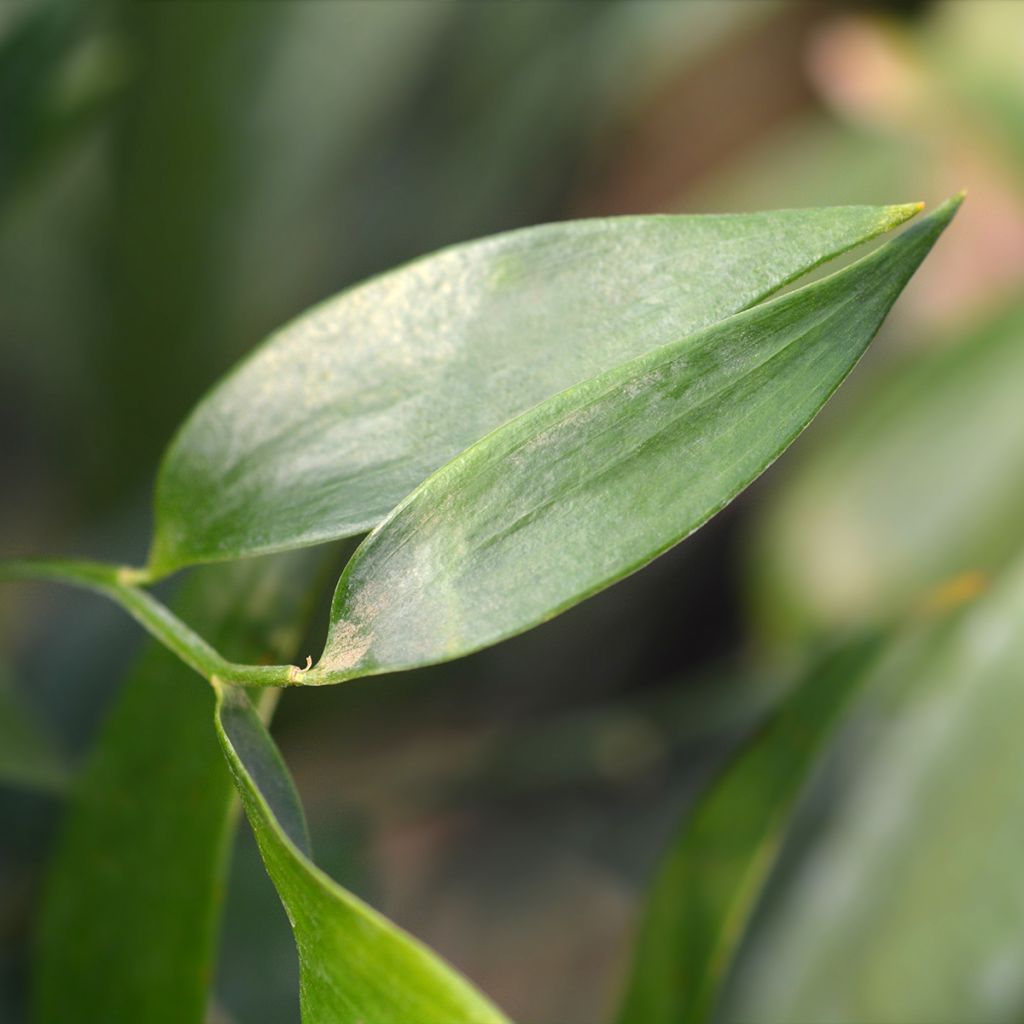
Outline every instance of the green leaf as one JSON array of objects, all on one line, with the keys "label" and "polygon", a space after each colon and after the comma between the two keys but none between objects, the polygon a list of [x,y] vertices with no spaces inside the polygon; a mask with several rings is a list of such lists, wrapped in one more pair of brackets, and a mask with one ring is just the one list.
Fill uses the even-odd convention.
[{"label": "green leaf", "polygon": [[787,699],[694,809],[662,866],[652,888],[634,952],[633,966],[619,1018],[620,1024],[697,1024],[711,1019],[719,987],[774,863],[791,811],[811,769],[879,648],[878,638],[871,637],[849,645],[828,656]]},{"label": "green leaf", "polygon": [[[40,917],[34,981],[35,1021],[45,1024],[89,1019],[111,1024],[200,1024],[205,1019],[235,795],[210,723],[213,700],[210,687],[164,647],[151,642],[124,685],[75,791],[51,867]],[[281,623],[296,620],[314,563],[309,553],[268,565],[252,561],[189,578],[174,604],[178,609],[204,617],[216,638],[255,660],[271,654],[280,658],[297,639],[295,628]]]},{"label": "green leaf", "polygon": [[57,792],[64,790],[67,784],[67,769],[52,737],[44,730],[11,684],[5,671],[0,666],[0,785],[10,785]]},{"label": "green leaf", "polygon": [[305,1024],[360,1024],[364,1022],[414,1022],[418,1024],[484,1024],[506,1020],[494,1006],[433,953],[327,877],[312,863],[304,817],[296,793],[278,752],[244,692],[218,683],[216,729],[266,866],[292,923],[299,955],[302,1018]]},{"label": "green leaf", "polygon": [[865,683],[835,748],[790,828],[795,842],[742,952],[724,996],[720,1021],[772,1024],[812,1021],[852,1024],[881,1021],[926,1021],[933,1024],[1024,1020],[1024,906],[1020,882],[1021,849],[1024,845],[1024,752],[1020,725],[1024,715],[1024,560],[1018,556],[992,590],[931,631],[916,630],[884,654],[877,673]]},{"label": "green leaf", "polygon": [[823,261],[906,220],[920,207],[908,205],[783,211],[745,215],[628,217],[554,224],[501,235],[445,250],[365,283],[311,310],[273,336],[202,401],[174,439],[161,466],[156,493],[156,529],[148,572],[155,577],[189,564],[307,545],[363,532],[378,523],[400,499],[446,461],[502,423],[571,385],[687,335],[755,303]]},{"label": "green leaf", "polygon": [[755,599],[760,622],[775,638],[789,641],[807,633],[882,619],[951,575],[997,571],[1024,541],[1024,417],[1021,413],[1021,381],[1024,377],[1024,304],[1016,302],[989,321],[946,343],[939,352],[915,355],[908,365],[889,373],[877,388],[865,393],[821,434],[820,444],[795,461],[793,473],[767,506],[755,538]]},{"label": "green leaf", "polygon": [[956,198],[891,242],[837,274],[731,318],[567,390],[497,430],[446,465],[411,494],[360,546],[338,584],[323,658],[305,682],[326,682],[448,660],[497,642],[544,621],[639,568],[700,526],[764,470],[796,437],[853,367],[902,289],[958,207]]}]

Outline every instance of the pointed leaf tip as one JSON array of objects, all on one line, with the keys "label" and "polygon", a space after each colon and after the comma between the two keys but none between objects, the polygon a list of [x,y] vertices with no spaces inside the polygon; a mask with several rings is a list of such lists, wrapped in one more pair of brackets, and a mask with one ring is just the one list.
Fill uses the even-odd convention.
[{"label": "pointed leaf tip", "polygon": [[890,230],[904,223],[914,217],[924,209],[925,205],[923,201],[901,204],[897,204],[884,208],[886,216],[883,222],[886,226],[884,230]]},{"label": "pointed leaf tip", "polygon": [[944,201],[928,214],[908,227],[898,239],[894,240],[898,248],[904,244],[903,238],[910,242],[916,238],[922,247],[922,260],[934,242],[950,223],[964,200],[964,193],[961,192]]},{"label": "pointed leaf tip", "polygon": [[947,199],[936,207],[925,219],[934,222],[941,223],[943,227],[949,223],[962,204],[967,194],[966,189],[962,189],[957,193]]},{"label": "pointed leaf tip", "polygon": [[948,210],[947,222],[957,212],[967,196],[967,189],[963,188],[953,195],[937,208],[936,213],[939,210]]}]

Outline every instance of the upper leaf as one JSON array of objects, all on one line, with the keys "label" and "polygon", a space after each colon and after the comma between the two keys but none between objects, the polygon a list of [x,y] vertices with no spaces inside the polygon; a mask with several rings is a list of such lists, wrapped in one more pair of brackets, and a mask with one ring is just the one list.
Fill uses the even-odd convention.
[{"label": "upper leaf", "polygon": [[155,577],[189,564],[302,546],[363,532],[376,524],[426,476],[495,427],[572,385],[746,308],[822,262],[904,221],[920,208],[915,205],[779,211],[746,215],[625,217],[555,224],[507,233],[439,252],[349,290],[304,314],[270,338],[202,401],[174,439],[163,461],[156,490],[156,528],[148,571]]},{"label": "upper leaf", "polygon": [[244,692],[217,684],[217,732],[269,874],[284,905],[293,929],[300,960],[300,993],[303,1024],[363,1024],[367,1022],[415,1022],[419,1024],[503,1024],[507,1019],[483,996],[436,955],[330,879],[311,862],[303,812],[283,761]]},{"label": "upper leaf", "polygon": [[555,615],[643,565],[696,529],[763,471],[799,434],[861,356],[895,299],[952,216],[960,200],[953,200],[894,240],[837,274],[741,314],[565,391],[490,434],[429,478],[368,537],[346,568],[335,595],[327,646],[308,682],[323,682],[449,660],[523,631]]}]

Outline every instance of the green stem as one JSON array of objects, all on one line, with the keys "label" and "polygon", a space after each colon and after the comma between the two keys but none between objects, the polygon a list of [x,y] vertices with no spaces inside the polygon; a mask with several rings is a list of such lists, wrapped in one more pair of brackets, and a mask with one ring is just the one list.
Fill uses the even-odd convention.
[{"label": "green stem", "polygon": [[83,588],[102,594],[119,604],[156,639],[202,676],[247,687],[286,686],[307,680],[306,673],[294,666],[252,666],[230,662],[153,596],[132,584],[140,578],[140,570],[101,563],[69,560],[23,560],[0,562],[0,581],[53,581]]}]

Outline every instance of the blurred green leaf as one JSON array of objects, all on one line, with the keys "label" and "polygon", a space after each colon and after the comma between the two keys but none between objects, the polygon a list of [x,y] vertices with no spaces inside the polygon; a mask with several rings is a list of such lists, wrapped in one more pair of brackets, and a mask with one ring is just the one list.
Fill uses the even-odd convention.
[{"label": "blurred green leaf", "polygon": [[878,638],[871,637],[841,648],[824,659],[785,701],[694,809],[660,869],[650,894],[634,952],[633,966],[619,1018],[620,1024],[697,1024],[711,1019],[719,987],[773,865],[794,803],[849,699],[879,649]]},{"label": "blurred green leaf", "polygon": [[[414,164],[417,221],[433,213],[431,236],[452,239],[467,237],[508,224],[527,223],[550,210],[563,210],[581,164],[601,173],[604,148],[620,150],[622,136],[689,69],[727,43],[730,36],[777,13],[779,4],[643,4],[614,2],[599,4],[416,5],[451,11],[446,58],[427,85],[435,100],[417,103],[403,127],[402,150]],[[394,217],[404,237],[409,228],[406,216]],[[362,222],[380,234],[380,217]]]},{"label": "blurred green leaf", "polygon": [[443,961],[329,878],[312,863],[304,814],[284,763],[244,692],[218,683],[216,724],[218,735],[269,874],[275,884],[293,927],[299,955],[302,1018],[305,1024],[358,1024],[362,1022],[414,1021],[418,1024],[439,1024],[501,1022],[504,1016]]},{"label": "blurred green leaf", "polygon": [[[205,1019],[229,839],[234,791],[210,723],[212,697],[209,687],[163,647],[152,642],[131,674],[105,726],[75,794],[49,876],[41,915],[34,987],[36,1020],[42,1024],[89,1019],[111,1024],[199,1024]],[[205,618],[218,639],[255,660],[270,654],[280,658],[297,639],[294,627],[283,626],[303,604],[313,561],[294,557],[269,564],[252,562],[189,578],[174,606]]]},{"label": "blurred green leaf", "polygon": [[767,508],[755,538],[755,604],[765,631],[783,640],[815,630],[849,626],[867,619],[880,620],[944,579],[960,573],[996,570],[1024,539],[1024,417],[1021,413],[1021,381],[1024,377],[1024,305],[1017,304],[931,355],[916,354],[908,366],[891,373],[823,433],[820,444],[798,459],[793,475]]},{"label": "blurred green leaf", "polygon": [[0,671],[0,785],[15,785],[53,791],[62,791],[67,783],[67,768],[62,762],[53,739],[41,726],[10,684],[5,672]]},{"label": "blurred green leaf", "polygon": [[[413,202],[402,182],[391,182],[382,168],[371,166],[394,135],[408,141],[405,104],[418,100],[416,114],[422,119],[422,91],[445,28],[463,11],[459,5],[421,3],[416,0],[393,0],[384,4],[274,4],[274,27],[256,83],[240,92],[236,110],[227,111],[223,129],[232,139],[232,155],[246,171],[237,184],[242,194],[222,261],[231,276],[225,283],[233,350],[251,345],[251,338],[345,281],[355,280],[382,265],[374,247],[390,228],[409,240],[401,255],[384,262],[385,266],[416,251],[417,217],[443,215],[440,204],[431,206],[420,193]],[[387,217],[376,211],[377,193],[360,176],[373,174],[372,183],[386,192]],[[405,173],[422,178],[425,162],[409,153]],[[369,218],[376,233],[369,245],[356,218]],[[396,192],[406,197],[410,209],[396,205]],[[245,19],[254,19],[254,8],[246,7]]]},{"label": "blurred green leaf", "polygon": [[249,199],[247,168],[256,159],[245,144],[244,119],[286,19],[286,4],[200,4],[194,5],[117,3],[114,8],[116,25],[137,74],[110,122],[106,155],[109,195],[92,230],[92,256],[104,265],[93,284],[98,310],[87,338],[96,439],[81,455],[92,507],[103,508],[128,485],[146,487],[165,439],[189,407],[194,382],[220,370],[234,327],[226,312],[226,286],[232,276],[236,225]]},{"label": "blurred green leaf", "polygon": [[915,206],[840,208],[713,217],[653,217],[584,221],[512,232],[447,250],[370,281],[315,308],[276,334],[202,401],[173,442],[161,467],[156,496],[157,528],[149,567],[158,575],[188,564],[293,547],[359,533],[371,527],[428,474],[491,429],[570,385],[686,335],[756,302],[815,265],[908,219]]},{"label": "blurred green leaf", "polygon": [[695,530],[743,489],[791,443],[853,367],[903,287],[955,212],[960,200],[951,200],[917,225],[847,269],[772,302],[754,308],[571,388],[493,432],[428,479],[371,534],[350,561],[335,593],[328,639],[321,661],[305,681],[324,682],[449,660],[536,626],[637,569]]},{"label": "blurred green leaf", "polygon": [[84,133],[128,78],[125,57],[111,34],[104,29],[103,5],[90,6],[73,0],[41,0],[31,4],[12,5],[0,17],[0,122],[5,127],[0,139],[0,213],[7,213],[6,207],[23,185]]},{"label": "blurred green leaf", "polygon": [[718,1019],[725,1022],[827,1021],[842,1024],[888,1021],[1009,1022],[1024,1019],[1024,904],[1020,882],[1020,853],[1024,839],[1024,745],[1019,734],[1024,702],[1024,561],[1016,560],[992,591],[947,620],[913,629],[882,657],[877,673],[862,687],[836,747],[790,828],[795,840],[738,962]]}]

